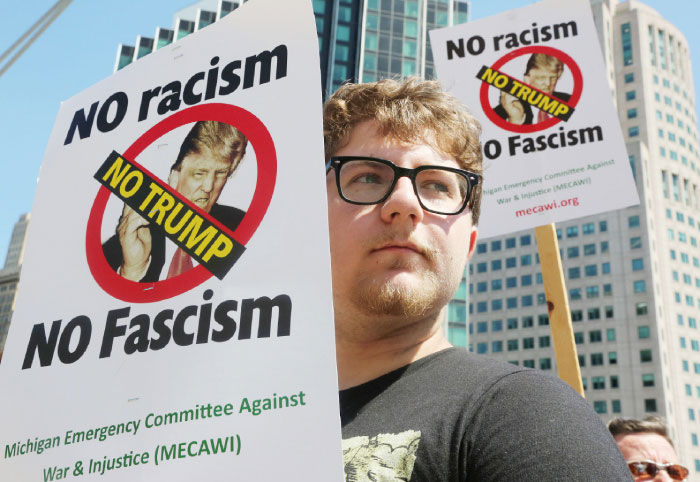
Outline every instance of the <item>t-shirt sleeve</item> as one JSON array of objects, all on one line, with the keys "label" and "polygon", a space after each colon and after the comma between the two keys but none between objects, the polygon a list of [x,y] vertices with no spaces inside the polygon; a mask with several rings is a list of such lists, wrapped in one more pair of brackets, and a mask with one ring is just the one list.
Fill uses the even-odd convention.
[{"label": "t-shirt sleeve", "polygon": [[523,482],[600,481],[619,482],[633,479],[611,435],[587,402],[562,381],[534,370],[526,370],[505,375],[485,391],[479,401],[478,407],[467,424],[463,447],[466,481],[503,482],[517,480]]}]

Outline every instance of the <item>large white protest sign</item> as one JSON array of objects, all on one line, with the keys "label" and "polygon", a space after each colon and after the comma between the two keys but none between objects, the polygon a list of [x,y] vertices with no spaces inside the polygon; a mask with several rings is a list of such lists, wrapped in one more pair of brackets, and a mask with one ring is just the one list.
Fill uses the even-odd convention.
[{"label": "large white protest sign", "polygon": [[483,126],[483,146],[485,174],[480,235],[487,237],[629,206],[639,202],[622,135],[609,88],[596,32],[587,0],[540,1],[540,3],[481,20],[429,32],[438,77],[442,84],[470,107]]},{"label": "large white protest sign", "polygon": [[90,480],[212,481],[245,480],[342,480],[341,440],[338,407],[321,124],[318,48],[311,2],[300,0],[254,0],[201,31],[153,53],[62,104],[42,166],[16,306],[0,371],[0,479],[9,481]]}]

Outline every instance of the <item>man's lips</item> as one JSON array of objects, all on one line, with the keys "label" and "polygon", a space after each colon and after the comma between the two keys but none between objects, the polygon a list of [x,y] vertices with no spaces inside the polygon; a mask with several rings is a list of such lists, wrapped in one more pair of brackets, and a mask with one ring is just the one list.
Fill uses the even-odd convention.
[{"label": "man's lips", "polygon": [[418,246],[412,243],[391,242],[372,249],[372,252],[413,252],[421,255],[425,254],[425,250]]}]

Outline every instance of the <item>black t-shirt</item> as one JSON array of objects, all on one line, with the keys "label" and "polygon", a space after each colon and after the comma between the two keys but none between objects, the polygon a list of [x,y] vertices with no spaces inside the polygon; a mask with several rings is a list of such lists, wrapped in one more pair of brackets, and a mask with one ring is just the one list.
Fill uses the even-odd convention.
[{"label": "black t-shirt", "polygon": [[565,383],[539,371],[517,367],[453,348],[434,354],[366,383],[340,392],[340,402],[346,482],[379,481],[444,482],[462,481],[481,482],[627,481],[633,479],[612,437],[588,404]]}]

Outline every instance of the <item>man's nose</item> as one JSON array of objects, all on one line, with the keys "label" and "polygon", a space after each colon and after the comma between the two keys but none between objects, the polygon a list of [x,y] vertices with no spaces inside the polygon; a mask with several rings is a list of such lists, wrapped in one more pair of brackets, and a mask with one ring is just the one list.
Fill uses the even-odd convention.
[{"label": "man's nose", "polygon": [[652,480],[654,481],[652,482],[673,482],[673,480],[668,474],[666,470],[658,470],[655,476]]},{"label": "man's nose", "polygon": [[381,207],[381,217],[386,222],[391,222],[396,219],[403,218],[411,219],[416,223],[422,220],[424,213],[414,189],[411,179],[407,177],[400,177],[397,181],[392,191],[389,196],[383,203]]},{"label": "man's nose", "polygon": [[201,188],[203,191],[208,193],[212,191],[214,182],[214,178],[215,179],[213,174],[208,174],[202,179]]}]

